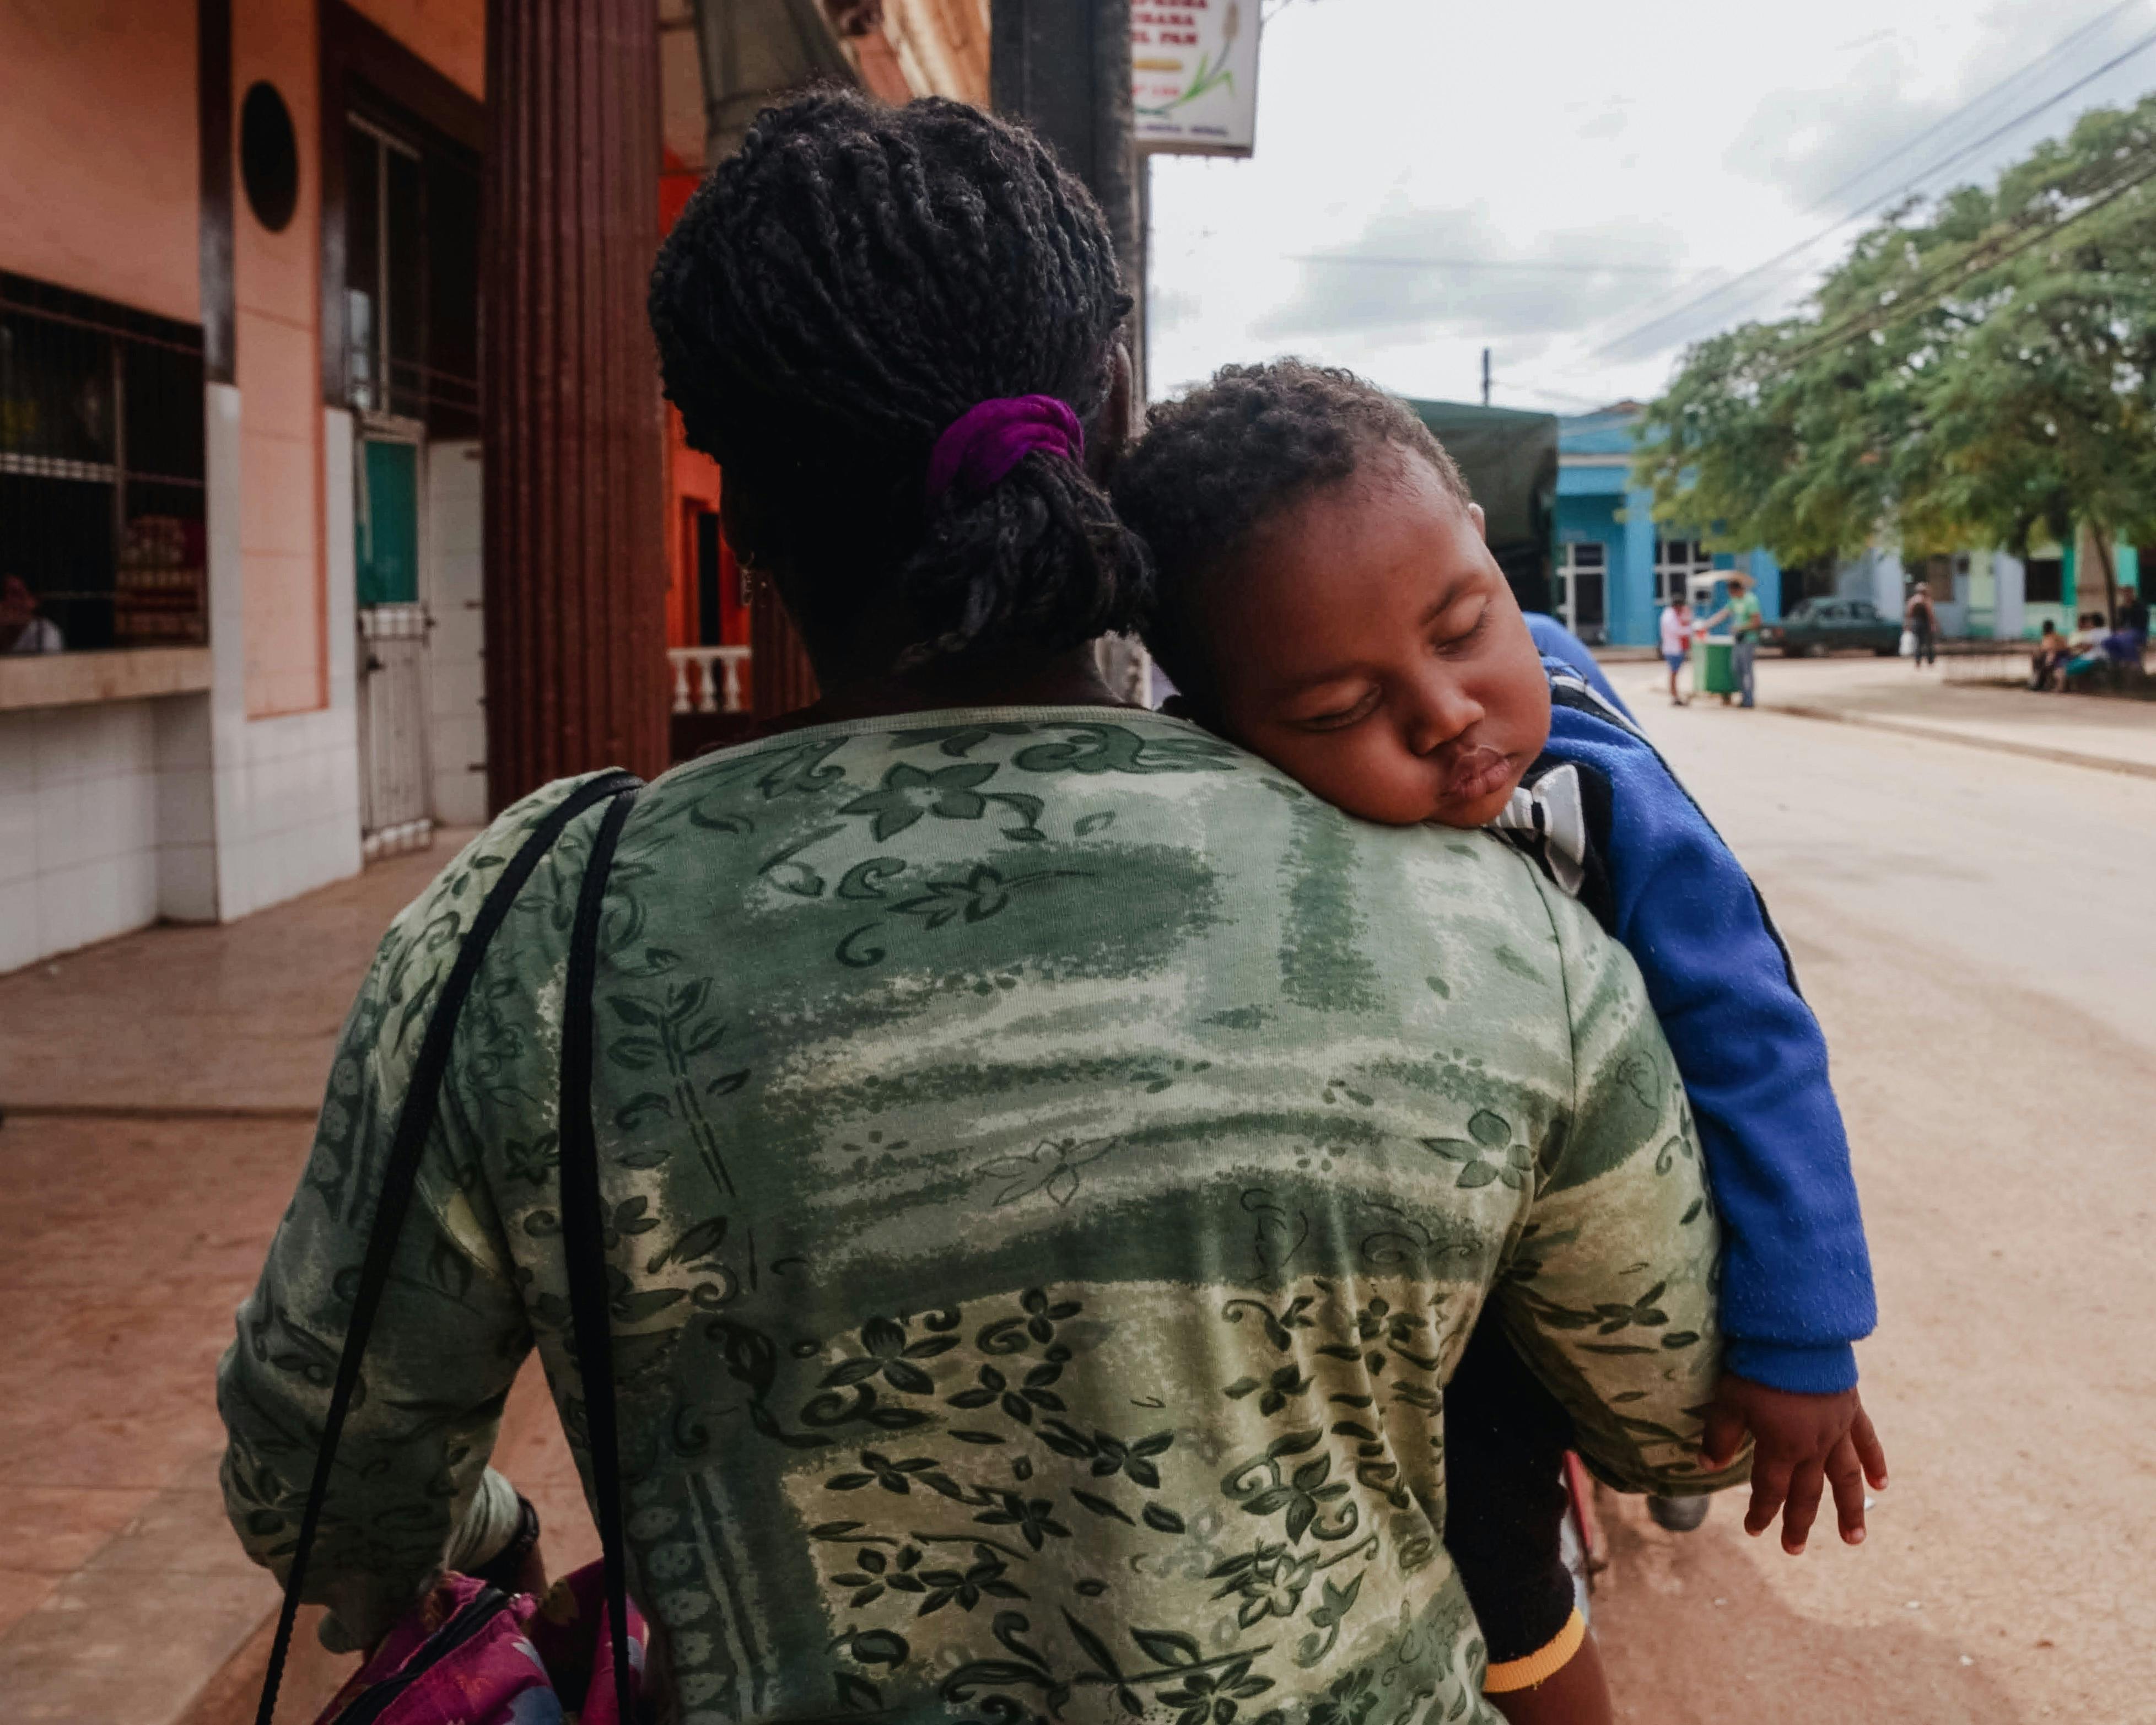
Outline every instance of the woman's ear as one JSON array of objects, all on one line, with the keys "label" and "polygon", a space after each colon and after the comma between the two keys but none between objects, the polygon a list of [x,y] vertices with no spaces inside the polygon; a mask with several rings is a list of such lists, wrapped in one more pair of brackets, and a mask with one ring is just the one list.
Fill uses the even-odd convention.
[{"label": "woman's ear", "polygon": [[1110,350],[1110,385],[1087,443],[1087,472],[1097,485],[1105,485],[1108,474],[1142,429],[1144,406],[1138,395],[1134,367],[1127,336],[1118,332]]}]

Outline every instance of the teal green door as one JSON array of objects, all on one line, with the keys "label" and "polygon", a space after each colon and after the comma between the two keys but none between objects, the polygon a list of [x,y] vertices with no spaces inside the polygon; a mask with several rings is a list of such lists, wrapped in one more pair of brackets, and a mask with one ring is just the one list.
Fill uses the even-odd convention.
[{"label": "teal green door", "polygon": [[418,446],[413,443],[367,439],[362,441],[358,494],[356,501],[357,604],[362,609],[385,604],[412,604],[418,601]]},{"label": "teal green door", "polygon": [[354,501],[362,846],[368,859],[428,843],[432,824],[428,660],[429,620],[421,600],[421,446],[416,442],[363,436],[358,444]]}]

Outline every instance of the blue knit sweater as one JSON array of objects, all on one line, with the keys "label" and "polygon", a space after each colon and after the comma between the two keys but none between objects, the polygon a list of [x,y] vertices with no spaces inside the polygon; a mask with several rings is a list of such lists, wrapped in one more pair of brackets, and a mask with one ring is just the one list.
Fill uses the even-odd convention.
[{"label": "blue knit sweater", "polygon": [[1553,697],[1551,739],[1498,825],[1589,909],[1634,957],[1686,1086],[1726,1242],[1721,1297],[1728,1370],[1779,1389],[1821,1394],[1848,1389],[1857,1379],[1852,1343],[1873,1330],[1876,1302],[1843,1122],[1830,1083],[1825,1039],[1799,992],[1788,954],[1750,878],[1652,747],[1564,663],[1545,659]]}]

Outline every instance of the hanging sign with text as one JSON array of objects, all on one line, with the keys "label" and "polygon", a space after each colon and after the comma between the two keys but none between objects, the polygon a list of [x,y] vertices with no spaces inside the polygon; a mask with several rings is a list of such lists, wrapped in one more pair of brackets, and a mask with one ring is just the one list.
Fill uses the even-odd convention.
[{"label": "hanging sign with text", "polygon": [[1248,156],[1253,151],[1260,27],[1259,0],[1132,0],[1132,84],[1137,146],[1143,151]]}]

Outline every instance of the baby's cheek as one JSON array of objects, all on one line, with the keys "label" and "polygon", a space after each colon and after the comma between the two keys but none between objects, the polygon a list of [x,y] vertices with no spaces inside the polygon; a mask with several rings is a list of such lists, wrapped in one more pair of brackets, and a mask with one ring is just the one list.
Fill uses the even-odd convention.
[{"label": "baby's cheek", "polygon": [[1430,768],[1403,749],[1363,739],[1327,765],[1325,784],[1306,780],[1311,788],[1327,800],[1360,818],[1388,824],[1413,824],[1431,819],[1435,812],[1435,788]]}]

